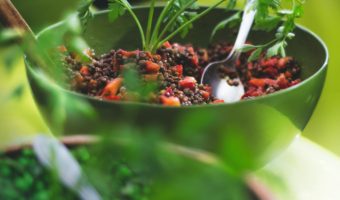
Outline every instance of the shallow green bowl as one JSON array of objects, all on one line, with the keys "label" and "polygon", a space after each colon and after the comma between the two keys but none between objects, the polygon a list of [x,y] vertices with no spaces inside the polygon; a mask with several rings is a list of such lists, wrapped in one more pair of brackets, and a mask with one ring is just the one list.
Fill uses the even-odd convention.
[{"label": "shallow green bowl", "polygon": [[[299,26],[296,30],[296,38],[289,43],[288,54],[295,57],[303,66],[302,72],[303,82],[297,86],[266,96],[230,104],[183,107],[166,107],[139,103],[111,102],[101,101],[65,90],[48,82],[42,81],[36,70],[40,66],[32,67],[26,58],[27,73],[36,102],[51,129],[60,134],[92,134],[100,128],[107,127],[112,130],[118,130],[123,124],[142,130],[147,130],[151,127],[157,129],[156,133],[167,141],[177,144],[208,151],[216,155],[226,164],[233,169],[240,170],[254,169],[264,164],[287,147],[290,143],[305,127],[309,120],[318,101],[324,84],[328,59],[328,52],[324,43],[312,32]],[[115,23],[109,23],[106,12],[101,12],[91,21],[84,36],[90,45],[99,54],[106,52],[113,48],[135,49],[140,47],[138,32],[132,19],[128,16],[120,17]],[[214,26],[233,12],[226,13],[223,9],[216,9],[195,24],[193,29],[187,38],[175,40],[179,42],[191,43],[198,46],[207,46],[209,42],[209,35]],[[90,118],[86,115],[71,111],[60,104],[54,103],[56,91],[63,93],[66,97],[87,102],[94,107],[98,115],[97,120]],[[273,33],[259,32],[254,31],[250,37],[254,43],[268,41],[273,37]],[[231,31],[225,30],[217,34],[216,41],[225,40],[232,42],[236,35]],[[53,112],[57,110],[66,117],[66,122],[62,124],[62,128],[58,127]],[[59,30],[60,24],[48,28],[40,34],[39,38]],[[147,9],[139,7],[136,11],[145,23],[147,15]],[[149,131],[143,131],[147,135]]]}]

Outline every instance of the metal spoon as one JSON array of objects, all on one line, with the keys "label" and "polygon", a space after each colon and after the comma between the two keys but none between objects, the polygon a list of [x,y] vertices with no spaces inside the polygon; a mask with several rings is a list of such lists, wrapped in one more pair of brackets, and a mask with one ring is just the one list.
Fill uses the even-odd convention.
[{"label": "metal spoon", "polygon": [[239,84],[236,86],[232,86],[227,83],[228,77],[224,78],[221,77],[221,72],[218,70],[222,67],[226,67],[235,69],[236,62],[238,59],[241,53],[239,49],[242,48],[245,43],[250,30],[253,23],[256,12],[252,7],[254,0],[248,0],[243,14],[242,21],[238,34],[237,38],[233,47],[233,48],[227,58],[221,61],[211,63],[207,66],[203,72],[201,82],[203,84],[207,84],[212,87],[212,91],[214,96],[225,101],[225,103],[230,103],[235,102],[240,100],[244,94],[244,87],[238,76],[234,81],[238,81]]}]

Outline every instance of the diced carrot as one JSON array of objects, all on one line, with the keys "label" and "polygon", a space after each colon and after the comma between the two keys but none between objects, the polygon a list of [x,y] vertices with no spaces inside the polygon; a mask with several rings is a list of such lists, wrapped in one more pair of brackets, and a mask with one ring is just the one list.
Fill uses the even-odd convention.
[{"label": "diced carrot", "polygon": [[193,77],[187,76],[189,77],[185,77],[183,80],[179,81],[179,86],[183,88],[187,88],[191,89],[195,88],[195,86],[197,83],[196,79]]},{"label": "diced carrot", "polygon": [[160,69],[160,65],[157,64],[151,61],[146,61],[146,71],[150,73],[155,73],[159,71]]},{"label": "diced carrot", "polygon": [[130,57],[135,56],[140,52],[138,50],[134,51],[130,51],[120,50],[121,54],[125,57],[129,58]]},{"label": "diced carrot", "polygon": [[171,97],[161,96],[160,99],[163,105],[170,106],[180,106],[181,104],[179,98],[175,97]]},{"label": "diced carrot", "polygon": [[90,74],[89,72],[89,68],[86,66],[82,66],[80,69],[80,73],[84,76],[86,76]]},{"label": "diced carrot", "polygon": [[120,87],[122,86],[123,78],[117,78],[113,80],[106,85],[101,95],[102,97],[107,98],[113,98],[117,93]]},{"label": "diced carrot", "polygon": [[277,82],[276,81],[271,79],[266,78],[262,79],[254,78],[250,80],[249,83],[254,86],[260,87],[264,87],[266,85],[273,85]]}]

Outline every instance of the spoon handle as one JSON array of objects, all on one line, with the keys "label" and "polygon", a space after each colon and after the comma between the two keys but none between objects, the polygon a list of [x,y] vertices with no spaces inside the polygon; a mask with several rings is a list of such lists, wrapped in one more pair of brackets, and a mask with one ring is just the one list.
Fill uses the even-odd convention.
[{"label": "spoon handle", "polygon": [[244,10],[242,20],[238,34],[233,48],[230,54],[230,55],[234,55],[234,52],[236,55],[234,56],[238,57],[238,49],[242,48],[245,43],[247,39],[247,37],[251,28],[255,17],[256,11],[252,7],[254,0],[248,0],[248,1]]},{"label": "spoon handle", "polygon": [[33,32],[26,22],[15,7],[10,0],[0,0],[0,20],[2,24],[6,27],[11,28],[17,28],[25,31],[27,35],[28,34],[29,34],[34,37],[34,33]]}]

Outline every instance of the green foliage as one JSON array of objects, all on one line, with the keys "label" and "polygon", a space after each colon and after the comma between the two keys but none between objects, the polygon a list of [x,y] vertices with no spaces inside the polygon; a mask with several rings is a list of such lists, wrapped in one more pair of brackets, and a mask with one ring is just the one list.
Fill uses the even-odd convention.
[{"label": "green foliage", "polygon": [[241,12],[238,12],[233,15],[217,24],[213,30],[211,36],[210,40],[212,40],[218,31],[219,31],[227,27],[231,28],[234,27],[240,23],[242,19]]},{"label": "green foliage", "polygon": [[155,6],[155,0],[151,1],[150,5],[148,23],[145,33],[140,21],[136,15],[128,1],[124,0],[110,0],[109,7],[110,10],[109,17],[111,21],[116,20],[117,18],[125,13],[124,9],[129,12],[136,24],[138,28],[141,37],[142,45],[143,50],[147,51],[154,52],[165,42],[171,39],[179,33],[183,38],[193,26],[193,22],[197,20],[225,1],[227,0],[221,0],[209,8],[204,11],[200,13],[196,12],[198,6],[195,4],[197,0],[169,0],[166,4],[161,13],[156,21],[154,27],[152,25],[154,24],[153,22]]},{"label": "green foliage", "polygon": [[110,0],[109,2],[109,6],[108,9],[110,10],[109,15],[109,19],[110,21],[114,21],[120,16],[124,15],[126,11],[123,5],[118,2],[114,0]]},{"label": "green foliage", "polygon": [[84,28],[88,24],[89,20],[93,18],[93,15],[90,9],[93,3],[93,0],[82,0],[80,5],[78,9],[78,16]]},{"label": "green foliage", "polygon": [[[278,55],[285,57],[286,55],[285,49],[288,44],[287,41],[293,39],[295,35],[293,32],[296,26],[295,21],[303,15],[303,4],[306,2],[303,0],[289,0],[292,4],[291,8],[285,9],[281,0],[254,0],[251,8],[256,10],[255,23],[253,29],[258,30],[271,31],[277,28],[275,39],[265,44],[256,45],[251,47],[247,46],[241,49],[242,52],[253,51],[249,59],[251,61],[258,59],[263,51],[266,51],[266,57],[270,57]],[[241,17],[236,14],[219,23],[214,29],[211,35],[212,39],[215,36],[216,32],[224,28],[232,22],[239,22]]]}]

